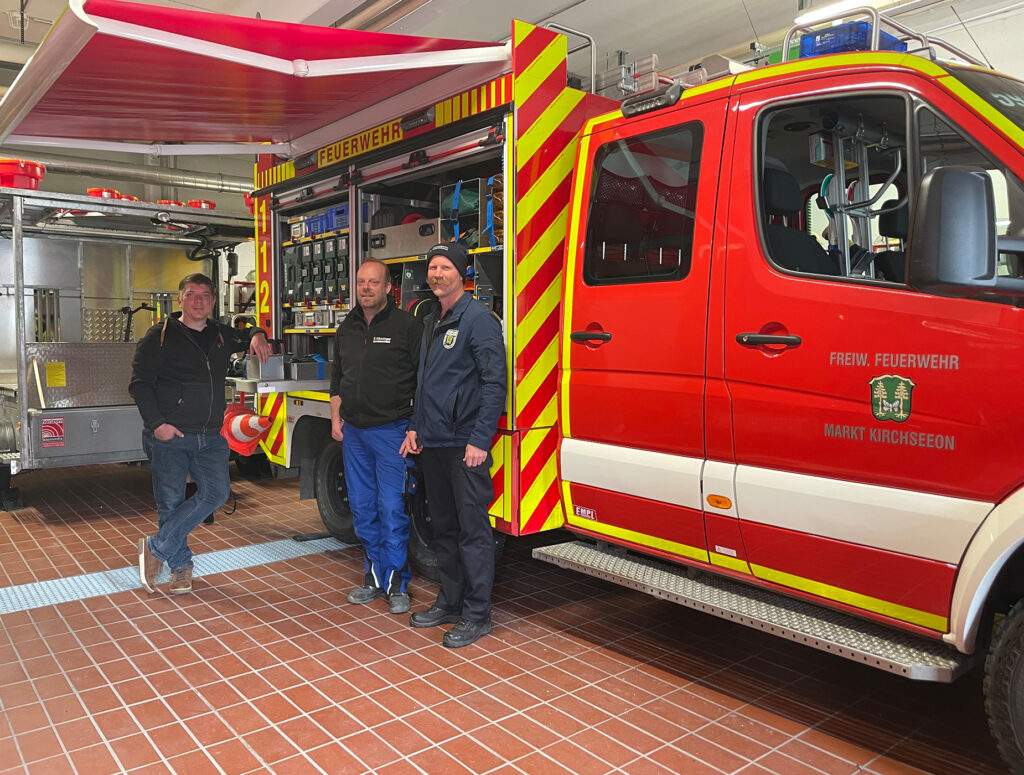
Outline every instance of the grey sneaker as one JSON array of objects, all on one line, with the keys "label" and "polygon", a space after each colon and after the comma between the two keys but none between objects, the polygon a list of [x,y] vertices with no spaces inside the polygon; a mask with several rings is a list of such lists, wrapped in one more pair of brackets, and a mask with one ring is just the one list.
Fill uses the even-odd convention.
[{"label": "grey sneaker", "polygon": [[172,594],[183,594],[192,592],[192,567],[183,567],[172,570],[172,575],[168,590]]},{"label": "grey sneaker", "polygon": [[410,610],[411,604],[410,596],[406,593],[395,593],[388,596],[389,610],[389,614],[401,614],[406,613]]},{"label": "grey sneaker", "polygon": [[366,604],[376,599],[387,597],[386,591],[380,588],[367,585],[356,589],[349,593],[347,597],[347,601],[352,604]]}]

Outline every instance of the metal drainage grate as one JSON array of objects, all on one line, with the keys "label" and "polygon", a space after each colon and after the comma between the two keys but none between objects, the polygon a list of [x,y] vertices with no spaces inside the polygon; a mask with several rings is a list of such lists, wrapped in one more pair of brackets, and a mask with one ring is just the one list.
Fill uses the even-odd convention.
[{"label": "metal drainage grate", "polygon": [[[0,589],[0,615],[141,588],[137,566],[130,567],[96,572],[76,576],[31,583]],[[289,539],[215,551],[194,556],[194,577],[227,572],[320,553],[350,546],[331,537],[301,542]],[[158,575],[157,583],[169,581],[171,572],[165,566]]]}]

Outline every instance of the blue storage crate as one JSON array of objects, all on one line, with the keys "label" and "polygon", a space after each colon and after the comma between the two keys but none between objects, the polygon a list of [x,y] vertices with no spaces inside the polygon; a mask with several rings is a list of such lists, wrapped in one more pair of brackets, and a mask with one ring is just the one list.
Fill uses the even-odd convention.
[{"label": "blue storage crate", "polygon": [[328,208],[324,216],[326,220],[326,231],[335,231],[345,229],[349,227],[348,216],[348,205],[339,205],[339,206]]},{"label": "blue storage crate", "polygon": [[306,232],[308,236],[316,236],[322,234],[329,229],[326,228],[326,218],[322,215],[315,215],[311,216],[307,216],[305,220],[306,228]]},{"label": "blue storage crate", "polygon": [[[872,26],[869,21],[850,22],[816,31],[802,36],[800,42],[800,58],[853,51],[870,50],[872,31]],[[907,43],[884,31],[880,31],[879,48],[883,50],[902,52],[907,50]]]}]

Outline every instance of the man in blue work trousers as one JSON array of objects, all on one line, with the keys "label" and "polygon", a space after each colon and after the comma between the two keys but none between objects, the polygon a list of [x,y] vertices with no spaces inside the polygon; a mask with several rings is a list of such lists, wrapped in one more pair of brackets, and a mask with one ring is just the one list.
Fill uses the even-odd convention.
[{"label": "man in blue work trousers", "polygon": [[370,257],[359,266],[356,289],[357,305],[337,328],[330,391],[332,438],[343,443],[344,467],[354,530],[364,549],[364,584],[347,595],[349,604],[366,604],[377,598],[387,598],[390,614],[408,613],[411,604],[407,589],[411,576],[407,558],[410,530],[404,502],[406,462],[399,451],[404,441],[412,409],[423,328],[419,321],[393,304],[390,295],[392,285],[388,266]]}]

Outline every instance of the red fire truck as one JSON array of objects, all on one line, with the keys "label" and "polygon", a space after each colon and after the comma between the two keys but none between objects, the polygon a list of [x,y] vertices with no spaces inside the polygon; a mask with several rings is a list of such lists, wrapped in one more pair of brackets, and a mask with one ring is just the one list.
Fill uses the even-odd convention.
[{"label": "red fire truck", "polygon": [[[349,281],[363,257],[373,255],[391,266],[396,304],[415,310],[429,303],[422,255],[435,240],[460,239],[474,254],[473,293],[503,320],[510,378],[506,413],[493,447],[495,533],[516,536],[566,526],[579,540],[537,549],[534,556],[912,678],[948,682],[984,661],[987,710],[1000,750],[1013,771],[1024,772],[1024,474],[1017,445],[1024,423],[1014,392],[1024,379],[1024,83],[985,68],[960,52],[873,15],[787,35],[780,64],[752,69],[715,57],[664,88],[615,101],[568,87],[566,36],[517,22],[506,46],[308,28],[224,17],[199,23],[194,13],[89,0],[74,15],[97,28],[90,35],[62,20],[35,58],[52,65],[59,50],[63,74],[28,68],[0,107],[0,139],[73,138],[78,145],[122,139],[168,143],[266,142],[255,180],[259,323],[288,341],[294,372],[252,379],[260,411],[275,420],[265,450],[282,474],[298,473],[302,495],[317,498],[331,532],[348,536],[340,447],[330,443],[325,373],[334,328],[353,302]],[[119,61],[159,60],[121,96],[104,96],[88,53],[94,44]],[[190,96],[169,112],[146,108],[143,88],[161,93],[175,67]],[[429,573],[429,507],[420,502],[413,514],[413,558]],[[240,109],[222,117],[212,106],[219,88]],[[65,107],[82,92],[81,116]]]}]

